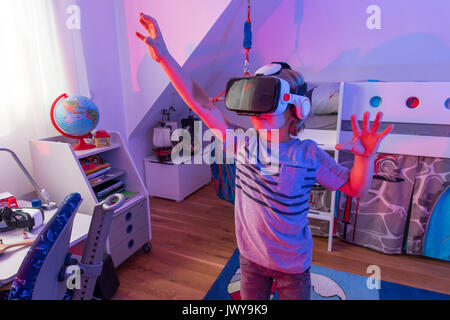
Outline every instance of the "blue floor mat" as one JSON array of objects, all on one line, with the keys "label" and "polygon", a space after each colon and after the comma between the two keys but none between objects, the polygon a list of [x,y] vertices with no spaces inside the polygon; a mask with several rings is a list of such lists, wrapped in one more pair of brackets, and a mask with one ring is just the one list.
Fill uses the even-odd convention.
[{"label": "blue floor mat", "polygon": [[[312,287],[311,299],[314,300],[416,300],[450,300],[450,295],[398,284],[381,280],[380,285],[380,289],[369,289],[367,284],[369,274],[367,277],[345,272],[335,270],[324,267],[313,265],[311,268]],[[240,300],[240,295],[239,291],[240,285],[239,251],[236,249],[229,261],[206,295],[204,300]],[[273,293],[273,299],[279,299],[275,289]]]}]

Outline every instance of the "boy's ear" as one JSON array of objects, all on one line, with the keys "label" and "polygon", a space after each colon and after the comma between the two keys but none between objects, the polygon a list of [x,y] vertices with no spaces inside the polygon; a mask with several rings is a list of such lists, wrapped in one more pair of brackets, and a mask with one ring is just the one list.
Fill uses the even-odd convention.
[{"label": "boy's ear", "polygon": [[296,117],[295,119],[292,119],[289,126],[289,133],[293,136],[297,136],[299,132],[299,127],[300,119],[299,121]]},{"label": "boy's ear", "polygon": [[297,108],[293,105],[289,105],[289,108],[288,106],[290,114],[294,119],[299,120],[297,116],[296,109]]},{"label": "boy's ear", "polygon": [[291,105],[288,107],[289,113],[289,132],[292,136],[296,136],[298,133],[298,125],[300,121],[297,116],[295,106]]}]

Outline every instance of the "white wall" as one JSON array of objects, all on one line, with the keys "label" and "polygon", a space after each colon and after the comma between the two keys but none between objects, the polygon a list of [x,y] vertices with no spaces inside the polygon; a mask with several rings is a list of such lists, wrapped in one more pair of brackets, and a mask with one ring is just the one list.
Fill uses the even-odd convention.
[{"label": "white wall", "polygon": [[[273,0],[273,1],[252,1],[253,45],[251,56],[251,72],[263,64],[276,60],[287,61],[293,68],[302,72],[307,81],[355,81],[372,79],[388,81],[450,81],[450,21],[447,17],[450,10],[450,2],[438,0],[425,1],[415,0],[342,0],[338,1],[320,0]],[[138,167],[142,169],[142,159],[151,152],[152,127],[158,122],[162,109],[174,105],[177,110],[176,118],[187,115],[187,108],[167,80],[161,69],[144,51],[134,39],[134,30],[140,30],[138,23],[129,18],[142,10],[156,17],[169,45],[169,49],[176,54],[183,48],[182,44],[198,42],[198,33],[192,34],[188,21],[179,18],[179,14],[186,11],[183,0],[172,0],[170,9],[141,0],[126,1],[115,0],[123,84],[127,129],[130,148]],[[222,91],[228,78],[241,75],[243,71],[244,53],[242,47],[244,22],[246,18],[246,0],[231,0],[224,10],[183,65],[183,69],[189,73],[212,97]],[[193,20],[206,20],[217,15],[218,7],[206,11],[198,10],[190,14]],[[248,119],[231,114],[219,102],[219,106],[230,120],[244,126],[249,125]],[[378,13],[367,10],[374,4],[378,6]]]},{"label": "white wall", "polygon": [[111,0],[77,0],[82,12],[82,24],[81,28],[86,66],[92,98],[100,110],[100,121],[96,129],[101,129],[113,131],[119,131],[124,138],[126,136],[125,125],[125,116],[119,54],[114,7]]},{"label": "white wall", "polygon": [[144,116],[153,105],[170,82],[160,66],[149,58],[147,48],[135,35],[136,30],[145,33],[145,31],[138,21],[140,12],[144,12],[157,19],[162,30],[167,45],[172,55],[180,65],[184,65],[187,60],[198,46],[227,6],[231,0],[193,0],[189,1],[171,0],[160,1],[132,0],[115,0],[117,28],[121,60],[122,84],[124,91],[124,99],[126,103],[126,114],[125,119],[128,136],[132,134]]},{"label": "white wall", "polygon": [[[222,91],[228,78],[242,74],[244,61],[243,38],[243,24],[246,18],[246,0],[171,0],[165,1],[127,0],[77,0],[81,9],[82,19],[81,29],[89,84],[93,99],[100,109],[101,114],[99,128],[118,131],[126,138],[136,164],[143,174],[142,159],[151,152],[152,128],[160,118],[162,109],[173,105],[177,110],[175,118],[179,119],[187,115],[187,107],[179,97],[158,65],[146,54],[145,49],[133,34],[135,30],[142,30],[137,20],[137,13],[141,10],[157,17],[170,50],[186,71],[213,97]],[[253,47],[251,54],[251,71],[255,71],[257,67],[273,60],[286,61],[304,74],[307,81],[348,81],[373,79],[389,81],[450,81],[450,18],[450,2],[441,0],[374,0],[272,0],[268,1],[252,1]],[[5,153],[0,155],[2,169],[2,189],[24,194],[33,190]],[[368,6],[376,4],[380,10],[380,29],[369,29],[366,24],[374,13],[367,13]],[[248,126],[248,119],[230,114],[221,103],[217,104],[230,120]],[[28,146],[16,149],[31,171]]]},{"label": "white wall", "polygon": [[[61,93],[73,91],[77,93],[88,94],[88,84],[84,64],[80,30],[67,28],[66,23],[67,18],[66,9],[73,4],[73,0],[43,0],[30,2],[26,1],[5,0],[1,2],[0,14],[2,23],[1,38],[4,45],[0,54],[0,67],[1,71],[0,94],[2,101],[0,108],[0,147],[12,149],[19,157],[28,171],[32,172],[32,167],[29,146],[29,140],[42,138],[58,134],[50,122],[50,110],[52,103]],[[0,152],[0,192],[8,191],[20,198],[35,197],[33,187],[8,153]]]},{"label": "white wall", "polygon": [[[77,0],[76,4],[81,8],[81,28],[72,32],[81,33],[84,52],[66,52],[67,63],[81,68],[79,54],[84,55],[88,81],[84,85],[88,84],[92,99],[100,109],[100,120],[97,129],[102,129],[118,131],[126,137],[121,81],[120,66],[116,30],[116,23],[113,4],[111,0]],[[0,152],[0,192],[8,191],[20,198],[27,198],[34,197],[34,190],[8,153]],[[18,155],[30,173],[33,173],[28,141],[28,136],[25,140],[20,134],[21,128],[17,127],[12,130],[10,135],[0,137],[0,147],[6,147],[14,150]],[[31,107],[28,111],[36,116],[36,121],[40,121],[42,126],[49,129],[36,131],[31,139],[38,139],[60,134],[52,127],[49,114],[51,103],[47,106]],[[66,1],[67,5],[58,0],[54,0],[57,19],[60,24],[60,35],[66,37],[71,37],[71,32],[67,30],[65,22],[71,16],[66,11],[70,1]],[[55,99],[62,92],[53,94]],[[70,94],[79,94],[79,92],[66,92]],[[31,90],[36,88],[28,88],[24,93]],[[0,108],[8,108],[3,104]],[[77,70],[82,74],[83,70]],[[77,86],[82,87],[83,83]]]}]

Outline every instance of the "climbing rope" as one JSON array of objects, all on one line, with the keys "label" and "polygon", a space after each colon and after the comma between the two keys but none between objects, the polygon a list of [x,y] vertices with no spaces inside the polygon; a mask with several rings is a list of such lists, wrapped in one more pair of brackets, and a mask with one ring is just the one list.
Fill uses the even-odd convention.
[{"label": "climbing rope", "polygon": [[247,19],[244,25],[244,39],[243,46],[246,51],[246,57],[244,67],[244,76],[248,76],[250,75],[249,70],[250,63],[249,54],[252,47],[252,40],[251,19],[251,7],[250,0],[248,0],[248,10]]},{"label": "climbing rope", "polygon": [[[245,60],[244,65],[244,72],[243,74],[245,77],[250,76],[250,51],[252,47],[252,41],[251,18],[251,5],[250,0],[247,0],[248,4],[247,9],[247,19],[244,25],[244,35],[243,46],[246,52]],[[219,101],[223,101],[224,99],[222,96],[225,94],[226,90],[223,90],[219,95],[214,98],[211,99],[212,103],[214,104]]]}]

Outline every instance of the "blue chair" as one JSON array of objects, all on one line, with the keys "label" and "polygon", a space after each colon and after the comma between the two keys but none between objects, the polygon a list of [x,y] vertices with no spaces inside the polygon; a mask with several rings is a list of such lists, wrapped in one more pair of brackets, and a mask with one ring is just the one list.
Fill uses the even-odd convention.
[{"label": "blue chair", "polygon": [[[85,247],[81,261],[72,258],[69,252],[70,239],[74,218],[78,208],[82,201],[80,194],[72,193],[62,202],[54,216],[45,226],[29,250],[20,267],[9,293],[9,300],[51,300],[74,299],[92,299],[96,280],[102,269],[103,255],[114,209],[120,206],[125,200],[123,196],[118,194],[109,197],[95,207]],[[73,274],[67,271],[72,266],[77,266],[80,271],[80,288],[69,289],[67,281]],[[113,205],[112,201],[118,197],[117,203]]]}]

